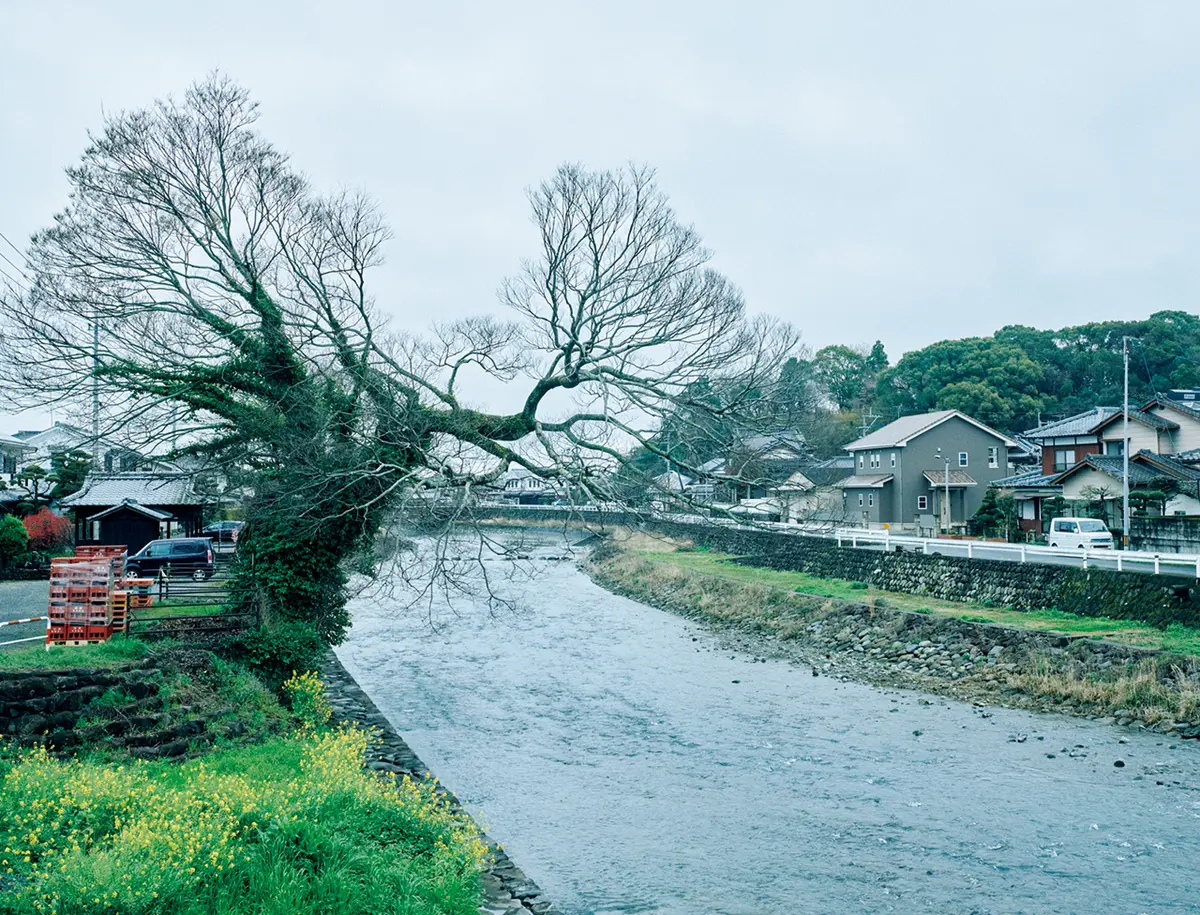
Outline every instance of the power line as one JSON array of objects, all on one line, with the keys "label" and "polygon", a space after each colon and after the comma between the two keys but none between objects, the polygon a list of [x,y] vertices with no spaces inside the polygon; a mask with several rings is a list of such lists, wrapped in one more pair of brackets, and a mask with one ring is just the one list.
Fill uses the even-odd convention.
[{"label": "power line", "polygon": [[[20,256],[25,260],[25,254],[10,241],[7,236],[0,232],[0,239],[2,239]],[[26,263],[28,264],[27,258]]]},{"label": "power line", "polygon": [[29,280],[28,276],[20,266],[15,263],[0,250],[0,257],[16,270],[24,279]]}]

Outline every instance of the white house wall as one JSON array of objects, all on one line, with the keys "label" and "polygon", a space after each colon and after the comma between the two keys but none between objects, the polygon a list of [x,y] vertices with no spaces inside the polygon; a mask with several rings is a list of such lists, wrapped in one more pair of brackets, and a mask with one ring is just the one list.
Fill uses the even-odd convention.
[{"label": "white house wall", "polygon": [[1176,494],[1167,501],[1164,514],[1169,516],[1181,513],[1187,515],[1200,515],[1200,501],[1195,496],[1182,494]]},{"label": "white house wall", "polygon": [[1107,490],[1109,497],[1120,494],[1122,490],[1121,483],[1108,475],[1090,468],[1077,471],[1064,481],[1062,497],[1068,501],[1090,501],[1083,491],[1089,487],[1103,488]]},{"label": "white house wall", "polygon": [[[1174,453],[1170,450],[1164,451],[1159,449],[1164,448],[1171,448],[1169,433],[1163,433],[1161,442],[1157,431],[1131,419],[1129,425],[1130,455],[1136,454],[1139,450],[1146,450],[1156,453]],[[1118,419],[1105,428],[1102,432],[1102,439],[1105,443],[1122,441],[1122,421]]]},{"label": "white house wall", "polygon": [[1161,407],[1154,408],[1151,412],[1167,420],[1177,423],[1181,427],[1170,435],[1174,446],[1173,454],[1200,448],[1200,419],[1173,409]]}]

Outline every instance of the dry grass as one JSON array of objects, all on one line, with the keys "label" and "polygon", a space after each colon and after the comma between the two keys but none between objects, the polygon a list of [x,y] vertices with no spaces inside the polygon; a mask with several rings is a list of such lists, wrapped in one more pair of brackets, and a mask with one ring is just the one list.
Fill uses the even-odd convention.
[{"label": "dry grass", "polygon": [[1095,714],[1108,715],[1127,713],[1129,717],[1153,723],[1161,720],[1188,721],[1200,720],[1200,686],[1188,676],[1196,674],[1196,666],[1161,661],[1155,658],[1144,659],[1117,673],[1106,676],[1076,666],[1070,667],[1052,663],[1047,658],[1035,658],[1029,670],[1012,675],[1011,684],[1028,695],[1072,705]]},{"label": "dry grass", "polygon": [[[600,584],[689,617],[763,631],[782,639],[805,639],[808,625],[816,619],[835,616],[852,608],[842,597],[827,594],[806,593],[756,580],[754,573],[787,574],[727,565],[728,575],[711,573],[709,565],[694,562],[695,554],[672,554],[670,541],[633,534],[596,556],[590,570]],[[1016,661],[1018,669],[1003,674],[999,683],[1045,706],[1071,705],[1080,714],[1111,715],[1119,711],[1150,723],[1165,720],[1200,722],[1200,662],[1196,658],[1157,656],[1101,668],[1095,660],[1083,661],[1071,654],[1036,651]],[[886,613],[905,608],[881,595],[858,589],[852,596],[855,613],[864,605]],[[932,618],[948,615],[962,622],[964,605],[955,614],[925,611]],[[981,677],[995,676],[990,667],[979,672]]]}]

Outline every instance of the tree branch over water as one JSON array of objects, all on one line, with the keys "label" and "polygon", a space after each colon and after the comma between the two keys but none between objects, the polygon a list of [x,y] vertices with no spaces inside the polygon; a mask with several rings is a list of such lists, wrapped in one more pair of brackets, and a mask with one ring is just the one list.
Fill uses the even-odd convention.
[{"label": "tree branch over water", "polygon": [[[369,282],[391,233],[373,202],[363,194],[319,195],[256,127],[258,109],[244,89],[217,75],[191,87],[183,97],[109,117],[68,174],[71,200],[29,247],[30,287],[3,299],[3,389],[22,406],[81,405],[97,387],[108,426],[156,453],[166,442],[248,475],[254,489],[240,562],[240,591],[281,617],[314,622],[326,638],[337,639],[345,627],[343,560],[370,547],[383,520],[416,490],[485,487],[516,465],[603,498],[613,465],[638,443],[651,449],[663,415],[685,409],[752,425],[760,421],[749,409],[799,342],[790,327],[748,317],[740,291],[713,269],[696,231],[678,220],[647,167],[599,173],[569,164],[529,193],[540,248],[499,291],[515,322],[485,316],[438,325],[425,339],[392,333],[372,297]],[[508,414],[478,410],[462,399],[465,378],[479,372],[524,390],[522,407]]]}]

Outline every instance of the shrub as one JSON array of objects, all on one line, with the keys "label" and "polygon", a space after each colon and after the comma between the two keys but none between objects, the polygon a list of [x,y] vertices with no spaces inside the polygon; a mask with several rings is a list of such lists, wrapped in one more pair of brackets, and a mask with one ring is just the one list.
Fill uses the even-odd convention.
[{"label": "shrub", "polygon": [[43,507],[38,512],[25,518],[23,524],[28,536],[29,549],[41,551],[53,551],[71,544],[73,537],[73,527],[68,519],[56,515],[47,508]]},{"label": "shrub", "polygon": [[314,672],[297,673],[293,672],[292,676],[282,684],[282,689],[293,713],[305,728],[318,728],[327,724],[332,716],[333,708],[325,696],[325,684]]},{"label": "shrub", "polygon": [[0,568],[6,568],[10,566],[20,557],[27,552],[29,537],[27,532],[20,520],[12,516],[5,516],[0,519]]},{"label": "shrub", "polygon": [[865,590],[869,588],[868,583],[860,581],[855,581],[850,583],[850,590]]},{"label": "shrub", "polygon": [[287,678],[296,672],[303,673],[312,670],[326,643],[312,625],[298,622],[281,622],[263,626],[249,633],[234,637],[229,645],[232,651],[273,688],[279,688]]}]

